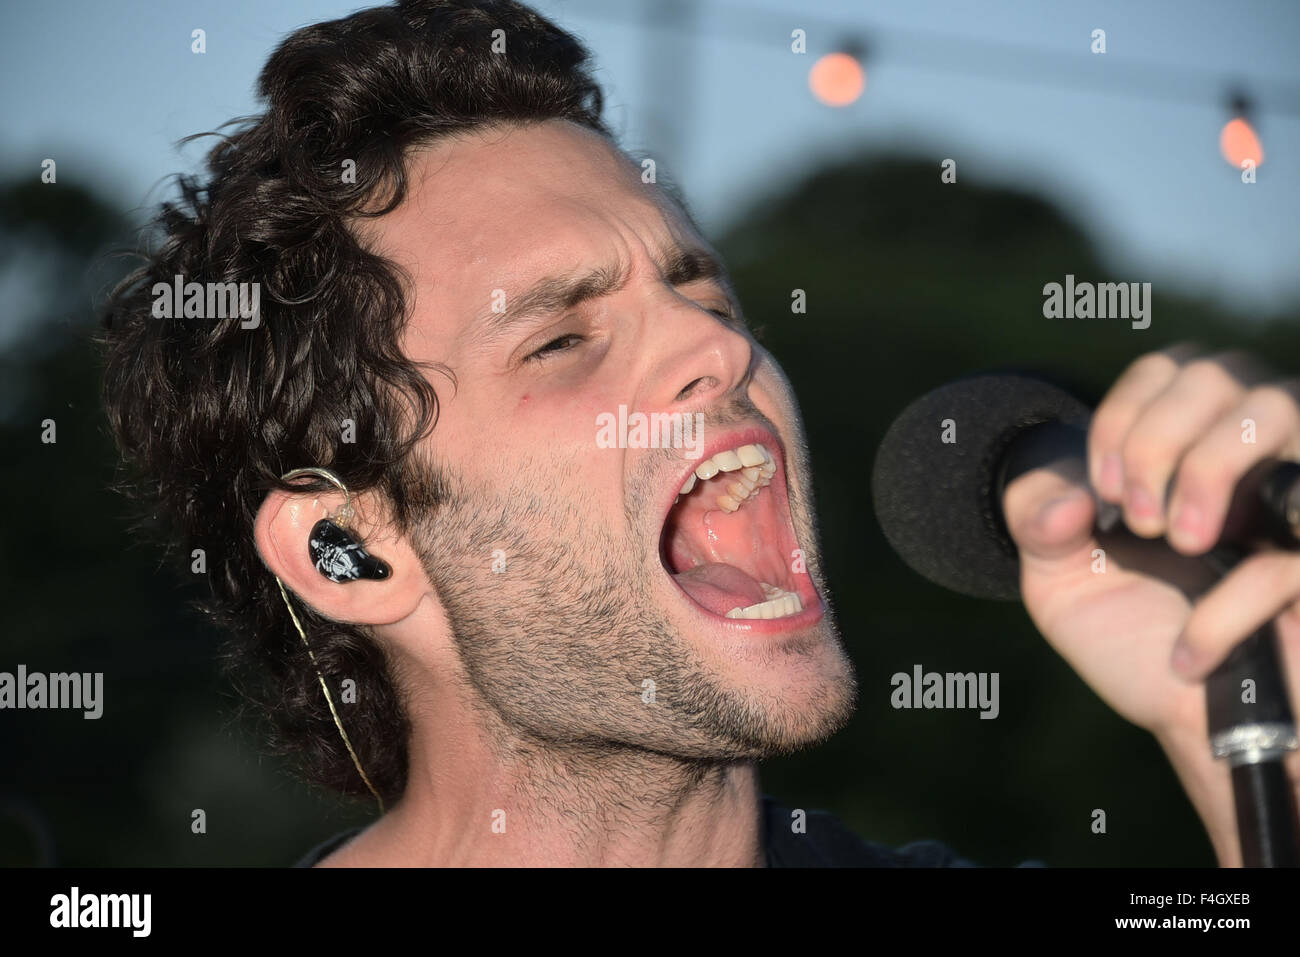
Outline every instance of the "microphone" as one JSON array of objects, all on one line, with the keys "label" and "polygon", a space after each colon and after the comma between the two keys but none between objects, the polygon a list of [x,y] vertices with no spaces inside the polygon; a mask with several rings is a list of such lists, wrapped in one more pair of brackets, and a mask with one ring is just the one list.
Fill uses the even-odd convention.
[{"label": "microphone", "polygon": [[[873,498],[877,516],[887,541],[911,568],[937,584],[970,597],[1019,600],[1019,558],[1001,512],[1002,491],[1015,477],[1036,467],[1053,466],[1086,482],[1086,435],[1091,412],[1082,402],[1050,383],[1020,375],[980,375],[945,384],[912,403],[897,417],[880,444],[873,470]],[[1241,482],[1229,511],[1221,544],[1252,545],[1265,540],[1286,548],[1300,548],[1300,463],[1264,462]],[[1119,506],[1098,500],[1098,528],[1108,532],[1121,521]]]},{"label": "microphone", "polygon": [[[937,584],[969,597],[1019,601],[1020,559],[1001,510],[1004,490],[1016,477],[1037,468],[1050,468],[1087,486],[1087,429],[1092,413],[1084,403],[1048,382],[1020,375],[977,375],[943,385],[911,403],[890,426],[877,452],[872,479],[874,506],[884,537],[909,567]],[[1212,754],[1230,762],[1244,862],[1249,866],[1300,866],[1300,843],[1295,802],[1281,759],[1300,744],[1280,665],[1276,629],[1271,622],[1240,644],[1207,680],[1207,708]],[[1219,543],[1200,560],[1221,577],[1252,550],[1265,544],[1300,550],[1300,463],[1266,461],[1255,467],[1237,486]],[[1097,498],[1097,530],[1110,533],[1122,523],[1122,508]],[[1242,702],[1242,681],[1253,681],[1257,694],[1252,702]]]}]

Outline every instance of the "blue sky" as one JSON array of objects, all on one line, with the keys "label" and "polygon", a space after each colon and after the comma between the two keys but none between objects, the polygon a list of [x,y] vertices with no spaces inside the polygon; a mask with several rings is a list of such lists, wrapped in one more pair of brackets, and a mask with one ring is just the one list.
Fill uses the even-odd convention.
[{"label": "blue sky", "polygon": [[[651,151],[678,144],[669,171],[681,182],[707,231],[715,234],[753,198],[828,158],[863,149],[907,149],[935,159],[956,158],[960,176],[1043,191],[1078,216],[1103,243],[1116,278],[1172,284],[1259,313],[1300,300],[1300,186],[1300,4],[1292,0],[1145,2],[866,0],[737,0],[691,3],[692,16],[668,13],[671,24],[692,29],[650,33],[638,21],[649,5],[637,0],[539,0],[535,6],[587,41],[607,94],[607,115],[626,147]],[[206,140],[178,149],[175,141],[258,109],[251,91],[258,71],[272,47],[294,27],[348,13],[367,4],[296,0],[53,0],[7,7],[0,15],[0,75],[8,92],[0,172],[37,171],[40,158],[55,157],[60,177],[102,183],[122,206],[144,210],[167,194],[166,176],[198,166]],[[1217,153],[1227,79],[1235,79],[1261,98],[1258,121],[1267,156],[1256,184],[1247,187]],[[849,108],[820,106],[807,93],[810,62],[850,32],[865,36],[871,47],[866,95]],[[657,135],[647,107],[665,96],[684,98],[690,109],[668,109],[668,142]],[[1130,69],[1157,67],[1153,95],[1125,95]],[[789,32],[799,26],[809,31],[809,56],[791,54]],[[1089,54],[1090,33],[1106,29],[1108,53]],[[194,28],[206,30],[207,53],[190,52]]]}]

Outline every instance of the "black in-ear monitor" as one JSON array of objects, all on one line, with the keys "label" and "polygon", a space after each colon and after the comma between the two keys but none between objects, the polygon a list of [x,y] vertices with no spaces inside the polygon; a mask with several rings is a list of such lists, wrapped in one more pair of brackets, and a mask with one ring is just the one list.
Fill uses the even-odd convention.
[{"label": "black in-ear monitor", "polygon": [[309,536],[309,550],[312,561],[318,571],[329,580],[338,583],[359,580],[384,580],[391,576],[390,566],[382,560],[369,554],[361,543],[332,520],[323,518],[314,525]]}]

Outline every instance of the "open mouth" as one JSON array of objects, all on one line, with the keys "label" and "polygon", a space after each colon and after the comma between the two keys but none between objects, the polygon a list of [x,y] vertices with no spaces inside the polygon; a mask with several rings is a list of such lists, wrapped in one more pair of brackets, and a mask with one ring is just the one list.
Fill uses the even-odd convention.
[{"label": "open mouth", "polygon": [[820,616],[821,602],[804,566],[790,517],[782,449],[767,431],[755,428],[728,438],[685,478],[667,515],[661,535],[660,550],[664,566],[679,588],[701,609],[723,619],[782,620],[784,624],[801,624]]}]

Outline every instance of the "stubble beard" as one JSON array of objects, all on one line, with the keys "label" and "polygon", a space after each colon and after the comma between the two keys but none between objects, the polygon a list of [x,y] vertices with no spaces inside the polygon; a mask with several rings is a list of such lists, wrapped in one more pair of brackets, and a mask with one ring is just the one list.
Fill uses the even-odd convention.
[{"label": "stubble beard", "polygon": [[[837,665],[797,710],[766,694],[750,693],[707,665],[652,595],[653,575],[663,574],[645,519],[654,514],[649,495],[634,495],[628,506],[628,533],[620,536],[593,520],[570,485],[548,495],[536,485],[470,489],[444,470],[428,471],[421,484],[442,489],[441,504],[418,522],[411,537],[448,616],[476,706],[502,749],[514,753],[568,752],[575,758],[599,757],[613,771],[610,758],[672,760],[697,775],[719,765],[788,753],[829,737],[849,720],[856,697],[856,683],[828,604],[819,634],[773,646],[771,664],[780,668],[782,656],[835,655]],[[573,476],[572,463],[527,460],[512,470],[515,476]],[[797,522],[800,541],[814,541],[810,522]]]}]

